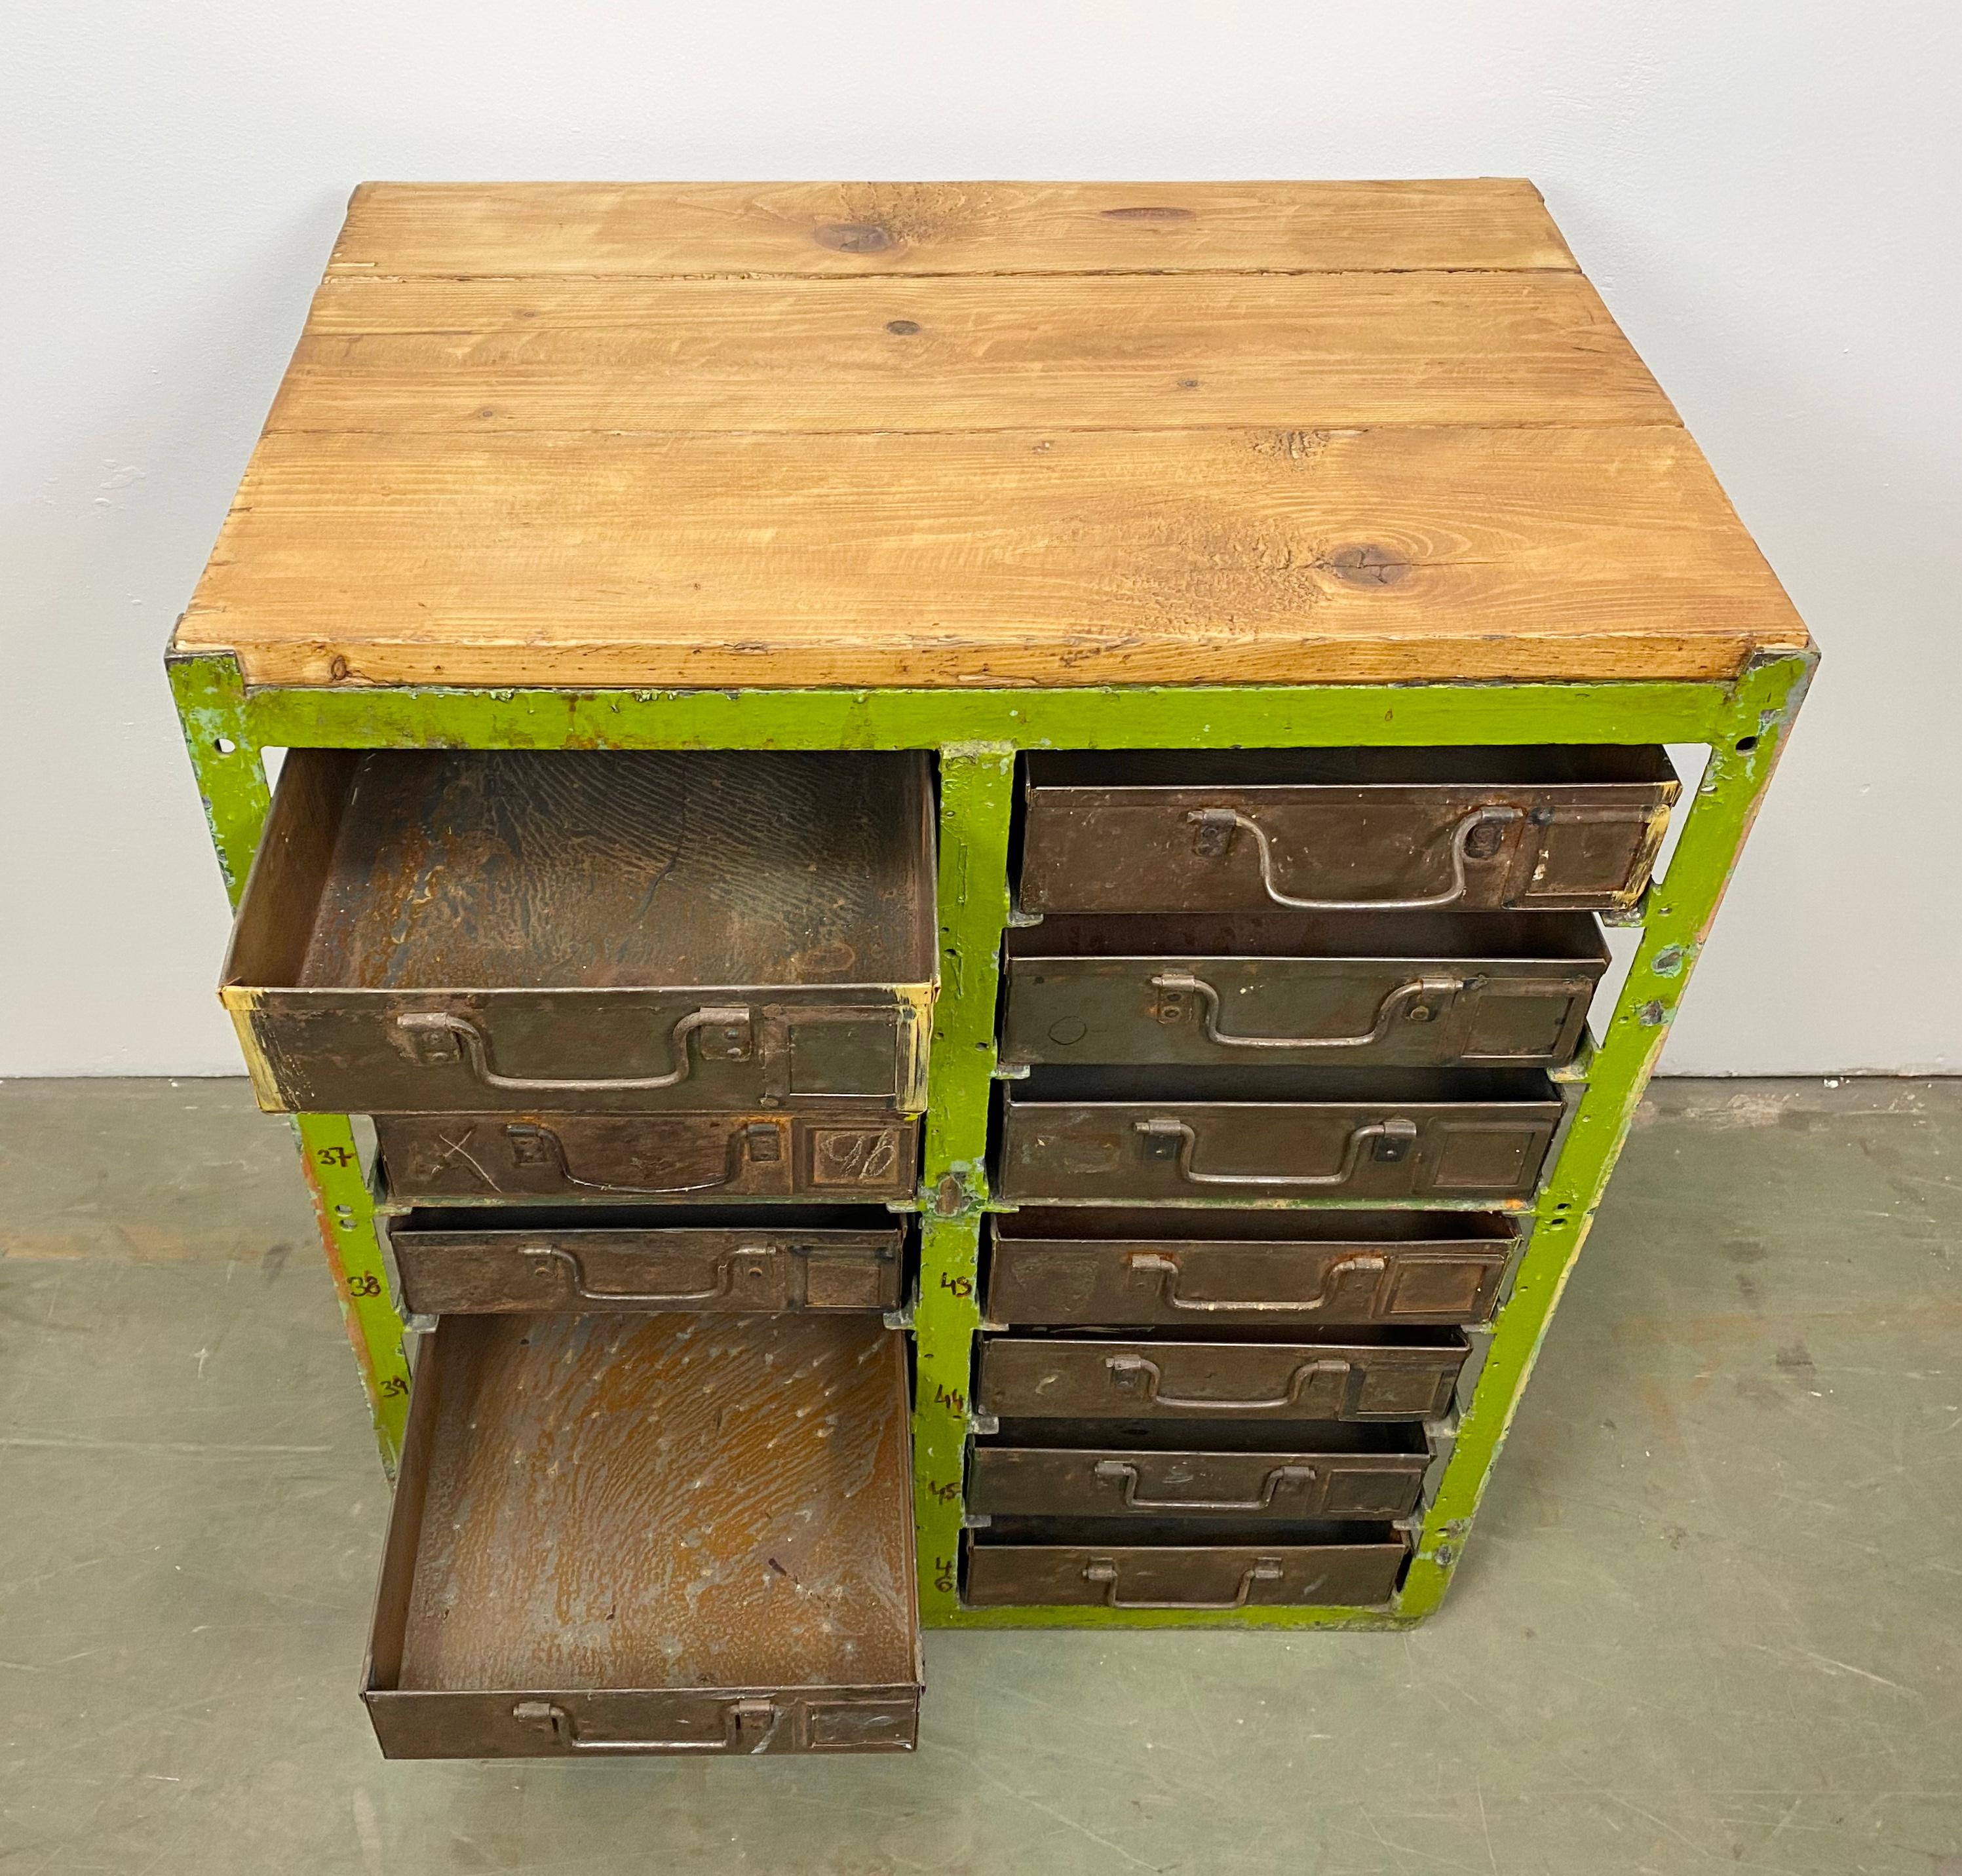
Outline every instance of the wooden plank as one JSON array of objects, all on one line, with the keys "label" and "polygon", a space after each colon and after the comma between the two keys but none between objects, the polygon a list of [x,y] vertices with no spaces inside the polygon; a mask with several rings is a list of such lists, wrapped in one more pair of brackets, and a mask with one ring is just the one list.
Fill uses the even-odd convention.
[{"label": "wooden plank", "polygon": [[177,640],[180,650],[234,647],[251,683],[865,686],[956,683],[1237,682],[1730,676],[1759,645],[1804,645],[1804,628],[1684,433],[1657,427],[1172,431],[768,436],[270,435],[263,443]]},{"label": "wooden plank", "polygon": [[1058,183],[368,184],[356,191],[331,266],[332,272],[462,276],[816,275],[1172,271],[1309,272],[1358,269],[1573,269],[1575,264],[1532,184],[1515,178],[1382,182]]},{"label": "wooden plank", "polygon": [[270,421],[274,430],[362,429],[379,431],[970,430],[1049,427],[1187,429],[1210,424],[1299,426],[1675,421],[1668,403],[1583,276],[1547,272],[1162,277],[931,279],[868,281],[517,281],[331,279],[324,286]]}]

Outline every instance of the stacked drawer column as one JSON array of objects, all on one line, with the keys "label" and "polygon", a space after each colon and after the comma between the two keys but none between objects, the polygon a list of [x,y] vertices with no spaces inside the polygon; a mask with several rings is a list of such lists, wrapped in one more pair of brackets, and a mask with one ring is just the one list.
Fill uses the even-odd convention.
[{"label": "stacked drawer column", "polygon": [[1220,1615],[1266,1606],[1388,1606],[1408,1557],[1418,1473],[1449,1430],[1471,1330],[1487,1322],[1567,1109],[1548,1072],[1572,1059],[1606,954],[1587,908],[1627,906],[1644,888],[1676,788],[1660,749],[1599,749],[1225,752],[1029,758],[1018,922],[1007,935],[1004,1091],[997,1140],[999,1205],[984,1261],[962,1589],[969,1606]]}]

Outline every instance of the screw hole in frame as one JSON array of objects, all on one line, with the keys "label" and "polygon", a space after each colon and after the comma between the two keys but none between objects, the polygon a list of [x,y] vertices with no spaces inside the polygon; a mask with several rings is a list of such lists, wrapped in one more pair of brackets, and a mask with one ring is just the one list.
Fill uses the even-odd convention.
[{"label": "screw hole in frame", "polygon": [[221,756],[228,756],[236,752],[238,746],[228,737],[220,736],[214,739],[212,746],[216,752]]},{"label": "screw hole in frame", "polygon": [[1737,752],[1747,753],[1755,749],[1758,745],[1759,739],[1756,735],[1749,735],[1738,740],[1733,746]]}]

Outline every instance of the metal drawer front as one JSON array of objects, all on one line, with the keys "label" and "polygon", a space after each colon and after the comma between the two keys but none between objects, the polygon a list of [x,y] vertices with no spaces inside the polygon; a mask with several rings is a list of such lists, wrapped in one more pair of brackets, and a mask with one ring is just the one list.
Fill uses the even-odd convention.
[{"label": "metal drawer front", "polygon": [[973,1606],[1082,1606],[1198,1613],[1271,1605],[1374,1607],[1390,1601],[1408,1551],[1404,1543],[1139,1547],[995,1544],[976,1541],[970,1545],[964,1600]]},{"label": "metal drawer front", "polygon": [[261,1104],[273,1109],[378,1113],[487,1112],[554,1104],[590,1111],[731,1111],[781,1106],[913,1113],[925,1105],[925,1040],[935,978],[931,794],[924,757],[885,753],[299,751],[289,758],[241,905],[221,991],[243,1041]]},{"label": "metal drawer front", "polygon": [[1075,1209],[997,1215],[993,1219],[983,1313],[1001,1325],[1265,1327],[1279,1330],[1324,1323],[1462,1324],[1484,1322],[1491,1313],[1517,1238],[1512,1221],[1500,1214],[1316,1214],[1250,1212],[1158,1213]]},{"label": "metal drawer front", "polygon": [[973,1451],[966,1503],[972,1513],[1027,1516],[1243,1517],[1264,1520],[1344,1518],[1392,1520],[1410,1514],[1417,1504],[1429,1457],[1426,1450],[1382,1453],[1325,1451],[1305,1441],[1299,1451],[1170,1451],[1100,1447],[1074,1449],[979,1445]]},{"label": "metal drawer front", "polygon": [[992,1337],[983,1342],[977,1405],[984,1414],[1005,1419],[1022,1416],[1357,1421],[1430,1418],[1447,1410],[1469,1345],[1461,1334],[1443,1331],[1426,1341],[1243,1342]]},{"label": "metal drawer front", "polygon": [[1564,1063],[1575,1054],[1608,954],[1593,920],[1585,915],[1410,914],[1400,918],[1247,914],[1208,918],[1054,918],[1008,933],[1002,1058],[1013,1065],[1054,1063],[1446,1066]]},{"label": "metal drawer front", "polygon": [[521,1114],[517,1114],[377,1117],[376,1136],[393,1196],[406,1202],[470,1201],[504,1197],[633,1203],[655,1200],[742,1199],[793,1197],[829,1200],[907,1197],[913,1191],[919,1123],[908,1120],[827,1120],[783,1114],[685,1114],[641,1117]]},{"label": "metal drawer front", "polygon": [[800,1217],[763,1210],[746,1219],[689,1210],[681,1222],[669,1213],[622,1219],[609,1211],[604,1226],[590,1226],[580,1215],[420,1211],[391,1218],[388,1226],[404,1307],[416,1314],[598,1310],[887,1310],[901,1300],[903,1232],[898,1221],[884,1213],[820,1212]]},{"label": "metal drawer front", "polygon": [[1189,910],[1411,911],[1445,907],[1606,909],[1631,903],[1646,884],[1679,785],[1663,750],[1654,748],[1540,748],[1037,753],[1026,759],[1027,802],[1020,898],[1031,911],[1147,912]]},{"label": "metal drawer front", "polygon": [[388,1757],[500,1757],[909,1749],[914,1742],[919,1689],[904,1338],[872,1319],[816,1315],[446,1316],[422,1348],[385,1557],[363,1695]]},{"label": "metal drawer front", "polygon": [[1522,1199],[1532,1192],[1564,1110],[1551,1085],[1535,1074],[1500,1071],[1385,1071],[1355,1091],[1337,1091],[1325,1077],[1289,1080],[1286,1071],[1162,1071],[1039,1070],[1006,1088],[999,1191],[1005,1199],[1166,1202],[1209,1199]]}]

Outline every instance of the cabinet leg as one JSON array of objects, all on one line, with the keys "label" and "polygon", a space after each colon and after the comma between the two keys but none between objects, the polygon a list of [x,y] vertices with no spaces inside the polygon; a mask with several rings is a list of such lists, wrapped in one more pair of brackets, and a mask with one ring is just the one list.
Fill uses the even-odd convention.
[{"label": "cabinet leg", "polygon": [[1648,890],[1638,954],[1614,1011],[1603,1027],[1588,1082],[1559,1162],[1537,1202],[1533,1230],[1510,1299],[1496,1320],[1491,1347],[1426,1520],[1396,1608],[1400,1616],[1423,1616],[1441,1603],[1558,1302],[1608,1181],[1791,724],[1815,660],[1786,655],[1765,661],[1740,680],[1710,748],[1709,759],[1665,877]]}]

